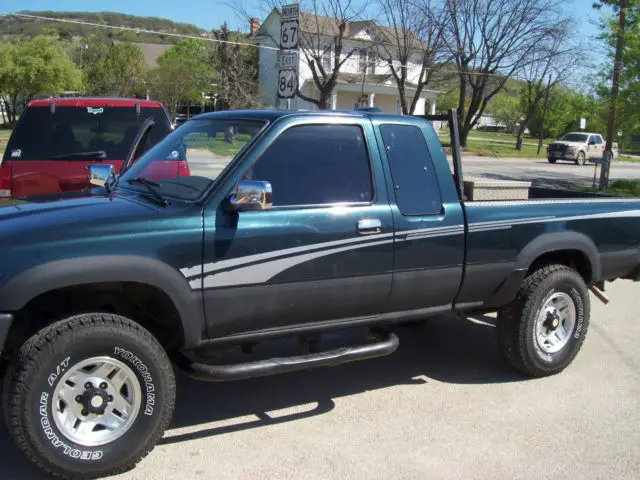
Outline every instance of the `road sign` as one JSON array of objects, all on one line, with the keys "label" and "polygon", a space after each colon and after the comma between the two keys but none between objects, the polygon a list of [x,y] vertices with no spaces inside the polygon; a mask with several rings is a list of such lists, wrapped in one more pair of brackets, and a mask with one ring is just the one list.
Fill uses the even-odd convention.
[{"label": "road sign", "polygon": [[580,129],[584,130],[586,127],[586,118],[581,118],[580,121]]},{"label": "road sign", "polygon": [[297,87],[297,69],[289,68],[291,69],[279,69],[278,74],[278,98],[293,98],[295,95]]},{"label": "road sign", "polygon": [[280,54],[278,65],[277,93],[279,98],[284,98],[289,99],[295,97],[298,86],[298,69],[299,61],[298,57],[299,37],[299,19],[300,9],[299,4],[286,5],[281,8],[280,33],[279,43]]}]

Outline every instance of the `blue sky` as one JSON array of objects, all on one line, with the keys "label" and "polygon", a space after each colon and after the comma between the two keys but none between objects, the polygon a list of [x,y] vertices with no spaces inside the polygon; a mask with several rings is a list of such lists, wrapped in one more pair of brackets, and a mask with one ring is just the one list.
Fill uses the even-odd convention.
[{"label": "blue sky", "polygon": [[[111,11],[137,15],[162,17],[171,19],[175,21],[191,23],[197,26],[208,30],[219,26],[226,20],[232,29],[249,30],[243,20],[238,18],[233,9],[225,5],[225,0],[111,0],[107,2],[92,0],[0,0],[0,11],[13,12],[23,10],[89,11]],[[596,28],[588,22],[597,20],[598,15],[591,7],[593,0],[572,0],[565,3],[567,11],[575,16],[577,33],[584,38],[591,37],[597,33]],[[245,0],[243,4],[248,5],[258,3]],[[256,16],[261,16],[259,11]]]}]

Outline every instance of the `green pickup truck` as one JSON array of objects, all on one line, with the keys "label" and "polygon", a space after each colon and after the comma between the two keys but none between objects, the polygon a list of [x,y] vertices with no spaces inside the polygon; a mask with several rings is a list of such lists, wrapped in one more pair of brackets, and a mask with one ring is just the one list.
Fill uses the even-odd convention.
[{"label": "green pickup truck", "polygon": [[[453,159],[451,167],[429,119],[369,112],[232,111],[204,114],[187,121],[118,175],[105,163],[88,166],[87,190],[0,205],[0,332],[2,408],[9,431],[19,448],[46,472],[67,478],[93,478],[127,471],[152,450],[170,423],[176,397],[175,370],[205,381],[236,380],[367,359],[393,353],[400,345],[390,326],[445,313],[498,312],[497,345],[507,364],[535,378],[560,372],[572,362],[585,340],[590,318],[590,290],[602,300],[605,280],[640,279],[640,200],[586,196],[529,188],[481,198],[462,177],[455,112],[443,118],[451,126]],[[284,337],[301,338],[300,351],[269,358],[255,358],[252,346]],[[360,343],[321,349],[322,334],[356,328],[367,332]],[[190,174],[178,176],[162,164],[186,160]],[[233,361],[206,361],[231,348],[243,358]],[[216,398],[203,399],[202,408],[215,408]]]}]

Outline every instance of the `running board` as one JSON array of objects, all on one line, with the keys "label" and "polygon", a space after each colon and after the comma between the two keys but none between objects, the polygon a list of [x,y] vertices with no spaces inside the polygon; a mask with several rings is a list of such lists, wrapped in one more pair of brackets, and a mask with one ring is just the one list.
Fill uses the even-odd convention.
[{"label": "running board", "polygon": [[259,361],[224,365],[213,365],[198,363],[183,364],[185,362],[177,362],[177,366],[188,376],[197,380],[213,382],[239,380],[290,372],[324,366],[335,366],[350,362],[374,358],[388,355],[396,351],[399,345],[399,339],[395,334],[381,330],[371,330],[371,335],[379,341],[365,345],[350,347],[342,347],[337,349],[291,357],[273,358]]}]

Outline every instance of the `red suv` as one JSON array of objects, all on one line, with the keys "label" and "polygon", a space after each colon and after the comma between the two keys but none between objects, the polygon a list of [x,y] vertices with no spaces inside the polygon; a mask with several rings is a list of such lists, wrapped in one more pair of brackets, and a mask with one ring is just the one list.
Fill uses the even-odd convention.
[{"label": "red suv", "polygon": [[[57,98],[31,101],[21,116],[8,142],[0,167],[0,199],[6,199],[82,190],[87,188],[88,176],[87,165],[98,162],[113,164],[116,173],[120,172],[141,126],[150,117],[154,123],[137,153],[141,153],[154,145],[172,131],[172,124],[162,104],[154,101],[117,98]],[[171,176],[189,175],[183,162],[174,162],[172,167],[179,170]]]}]

